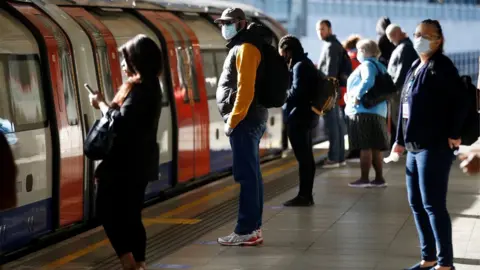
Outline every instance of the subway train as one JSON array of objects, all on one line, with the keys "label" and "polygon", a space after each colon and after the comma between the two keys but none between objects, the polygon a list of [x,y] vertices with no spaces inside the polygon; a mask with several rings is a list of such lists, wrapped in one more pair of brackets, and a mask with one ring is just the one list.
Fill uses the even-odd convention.
[{"label": "subway train", "polygon": [[[223,121],[218,111],[215,98],[216,86],[227,52],[219,27],[212,22],[230,5],[243,8],[249,20],[267,26],[274,38],[273,45],[287,32],[281,24],[253,7],[224,1],[185,0],[136,0],[2,0],[0,4],[0,131],[6,136],[13,151],[19,171],[17,182],[18,207],[0,213],[0,255],[15,252],[73,228],[84,227],[94,219],[95,180],[92,173],[97,165],[83,155],[83,141],[93,122],[102,115],[90,106],[85,83],[102,92],[111,101],[125,78],[121,71],[118,47],[141,32],[153,39],[162,49],[165,73],[159,78],[162,89],[163,105],[157,138],[161,149],[158,181],[150,182],[145,195],[146,201],[161,197],[167,191],[184,189],[193,183],[203,182],[221,173],[229,173],[232,165],[232,154],[228,139],[223,132]],[[284,120],[281,108],[269,109],[268,127],[261,141],[261,154],[264,159],[281,156],[286,138],[282,134]],[[315,143],[327,140],[321,119],[314,133]]]}]

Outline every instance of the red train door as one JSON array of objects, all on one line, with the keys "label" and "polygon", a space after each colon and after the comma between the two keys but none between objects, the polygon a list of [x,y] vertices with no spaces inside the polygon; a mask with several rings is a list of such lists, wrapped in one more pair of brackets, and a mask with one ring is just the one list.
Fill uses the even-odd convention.
[{"label": "red train door", "polygon": [[53,153],[59,153],[59,168],[54,167],[53,174],[59,173],[59,181],[54,184],[54,192],[52,196],[54,199],[54,207],[58,207],[58,221],[60,226],[64,226],[76,222],[83,220],[83,145],[82,130],[80,124],[78,103],[78,93],[75,81],[75,73],[73,63],[73,55],[69,41],[59,26],[40,10],[28,4],[16,4],[10,3],[10,5],[24,15],[41,33],[47,47],[49,69],[54,101],[59,139],[59,146],[51,146],[60,148]]},{"label": "red train door", "polygon": [[164,20],[172,25],[184,39],[184,50],[186,53],[188,63],[187,67],[190,69],[191,79],[193,83],[193,100],[195,131],[195,177],[200,177],[210,173],[210,142],[208,137],[209,135],[209,118],[208,103],[201,57],[199,41],[192,29],[183,21],[179,18],[171,13],[167,12],[160,12],[160,13]]},{"label": "red train door", "polygon": [[[206,101],[206,94],[202,97],[193,79],[192,64],[194,63],[189,61],[190,57],[185,47],[185,39],[179,31],[167,20],[162,15],[163,12],[147,11],[140,11],[138,12],[160,30],[167,43],[170,66],[177,112],[178,140],[178,182],[182,183],[203,175],[209,172],[208,120],[208,107],[206,111],[196,110],[195,103],[199,103],[202,99]],[[202,127],[200,119],[206,114],[207,116],[207,125]],[[204,158],[204,160],[197,159],[196,156]]]}]

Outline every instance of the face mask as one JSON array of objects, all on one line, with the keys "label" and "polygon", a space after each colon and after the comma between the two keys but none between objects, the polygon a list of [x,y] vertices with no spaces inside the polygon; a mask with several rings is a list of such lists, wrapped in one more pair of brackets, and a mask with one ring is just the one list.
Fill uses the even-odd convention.
[{"label": "face mask", "polygon": [[221,29],[222,31],[222,35],[225,40],[229,40],[233,38],[237,33],[236,27],[235,23],[231,23],[233,24],[224,25],[223,24]]},{"label": "face mask", "polygon": [[414,43],[414,48],[418,54],[427,54],[431,51],[430,46],[430,41],[422,37],[418,37],[420,38],[415,38]]},{"label": "face mask", "polygon": [[357,52],[357,60],[361,63],[365,61],[365,58],[363,53],[361,52]]}]

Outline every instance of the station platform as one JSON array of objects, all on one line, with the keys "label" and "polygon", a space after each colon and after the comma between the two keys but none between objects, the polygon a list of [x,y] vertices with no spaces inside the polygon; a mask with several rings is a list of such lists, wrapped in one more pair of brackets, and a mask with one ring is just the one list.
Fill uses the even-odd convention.
[{"label": "station platform", "polygon": [[[147,252],[148,269],[242,270],[284,269],[301,270],[317,269],[374,270],[398,270],[418,262],[420,254],[417,236],[406,194],[404,161],[385,166],[385,178],[390,186],[380,189],[365,189],[351,188],[346,185],[359,176],[359,165],[354,163],[341,168],[325,170],[318,167],[314,189],[315,206],[305,208],[284,208],[282,203],[296,195],[298,169],[294,158],[290,156],[264,165],[262,169],[265,183],[264,244],[256,247],[222,247],[216,243],[217,237],[230,234],[235,224],[239,186],[229,177],[180,196],[145,209],[143,213],[148,235]],[[480,270],[480,177],[465,176],[459,169],[457,161],[452,170],[448,202],[453,224],[455,262],[458,270]],[[101,227],[95,229],[5,265],[3,269],[122,269]],[[316,152],[319,160],[324,157],[325,150]]]}]

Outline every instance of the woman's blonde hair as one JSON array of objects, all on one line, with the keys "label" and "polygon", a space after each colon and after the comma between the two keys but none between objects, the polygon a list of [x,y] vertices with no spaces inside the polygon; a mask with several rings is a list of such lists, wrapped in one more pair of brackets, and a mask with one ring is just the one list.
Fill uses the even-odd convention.
[{"label": "woman's blonde hair", "polygon": [[378,58],[380,56],[381,52],[378,45],[374,40],[368,39],[362,39],[358,41],[356,46],[358,51],[363,53],[365,57],[374,57]]}]

